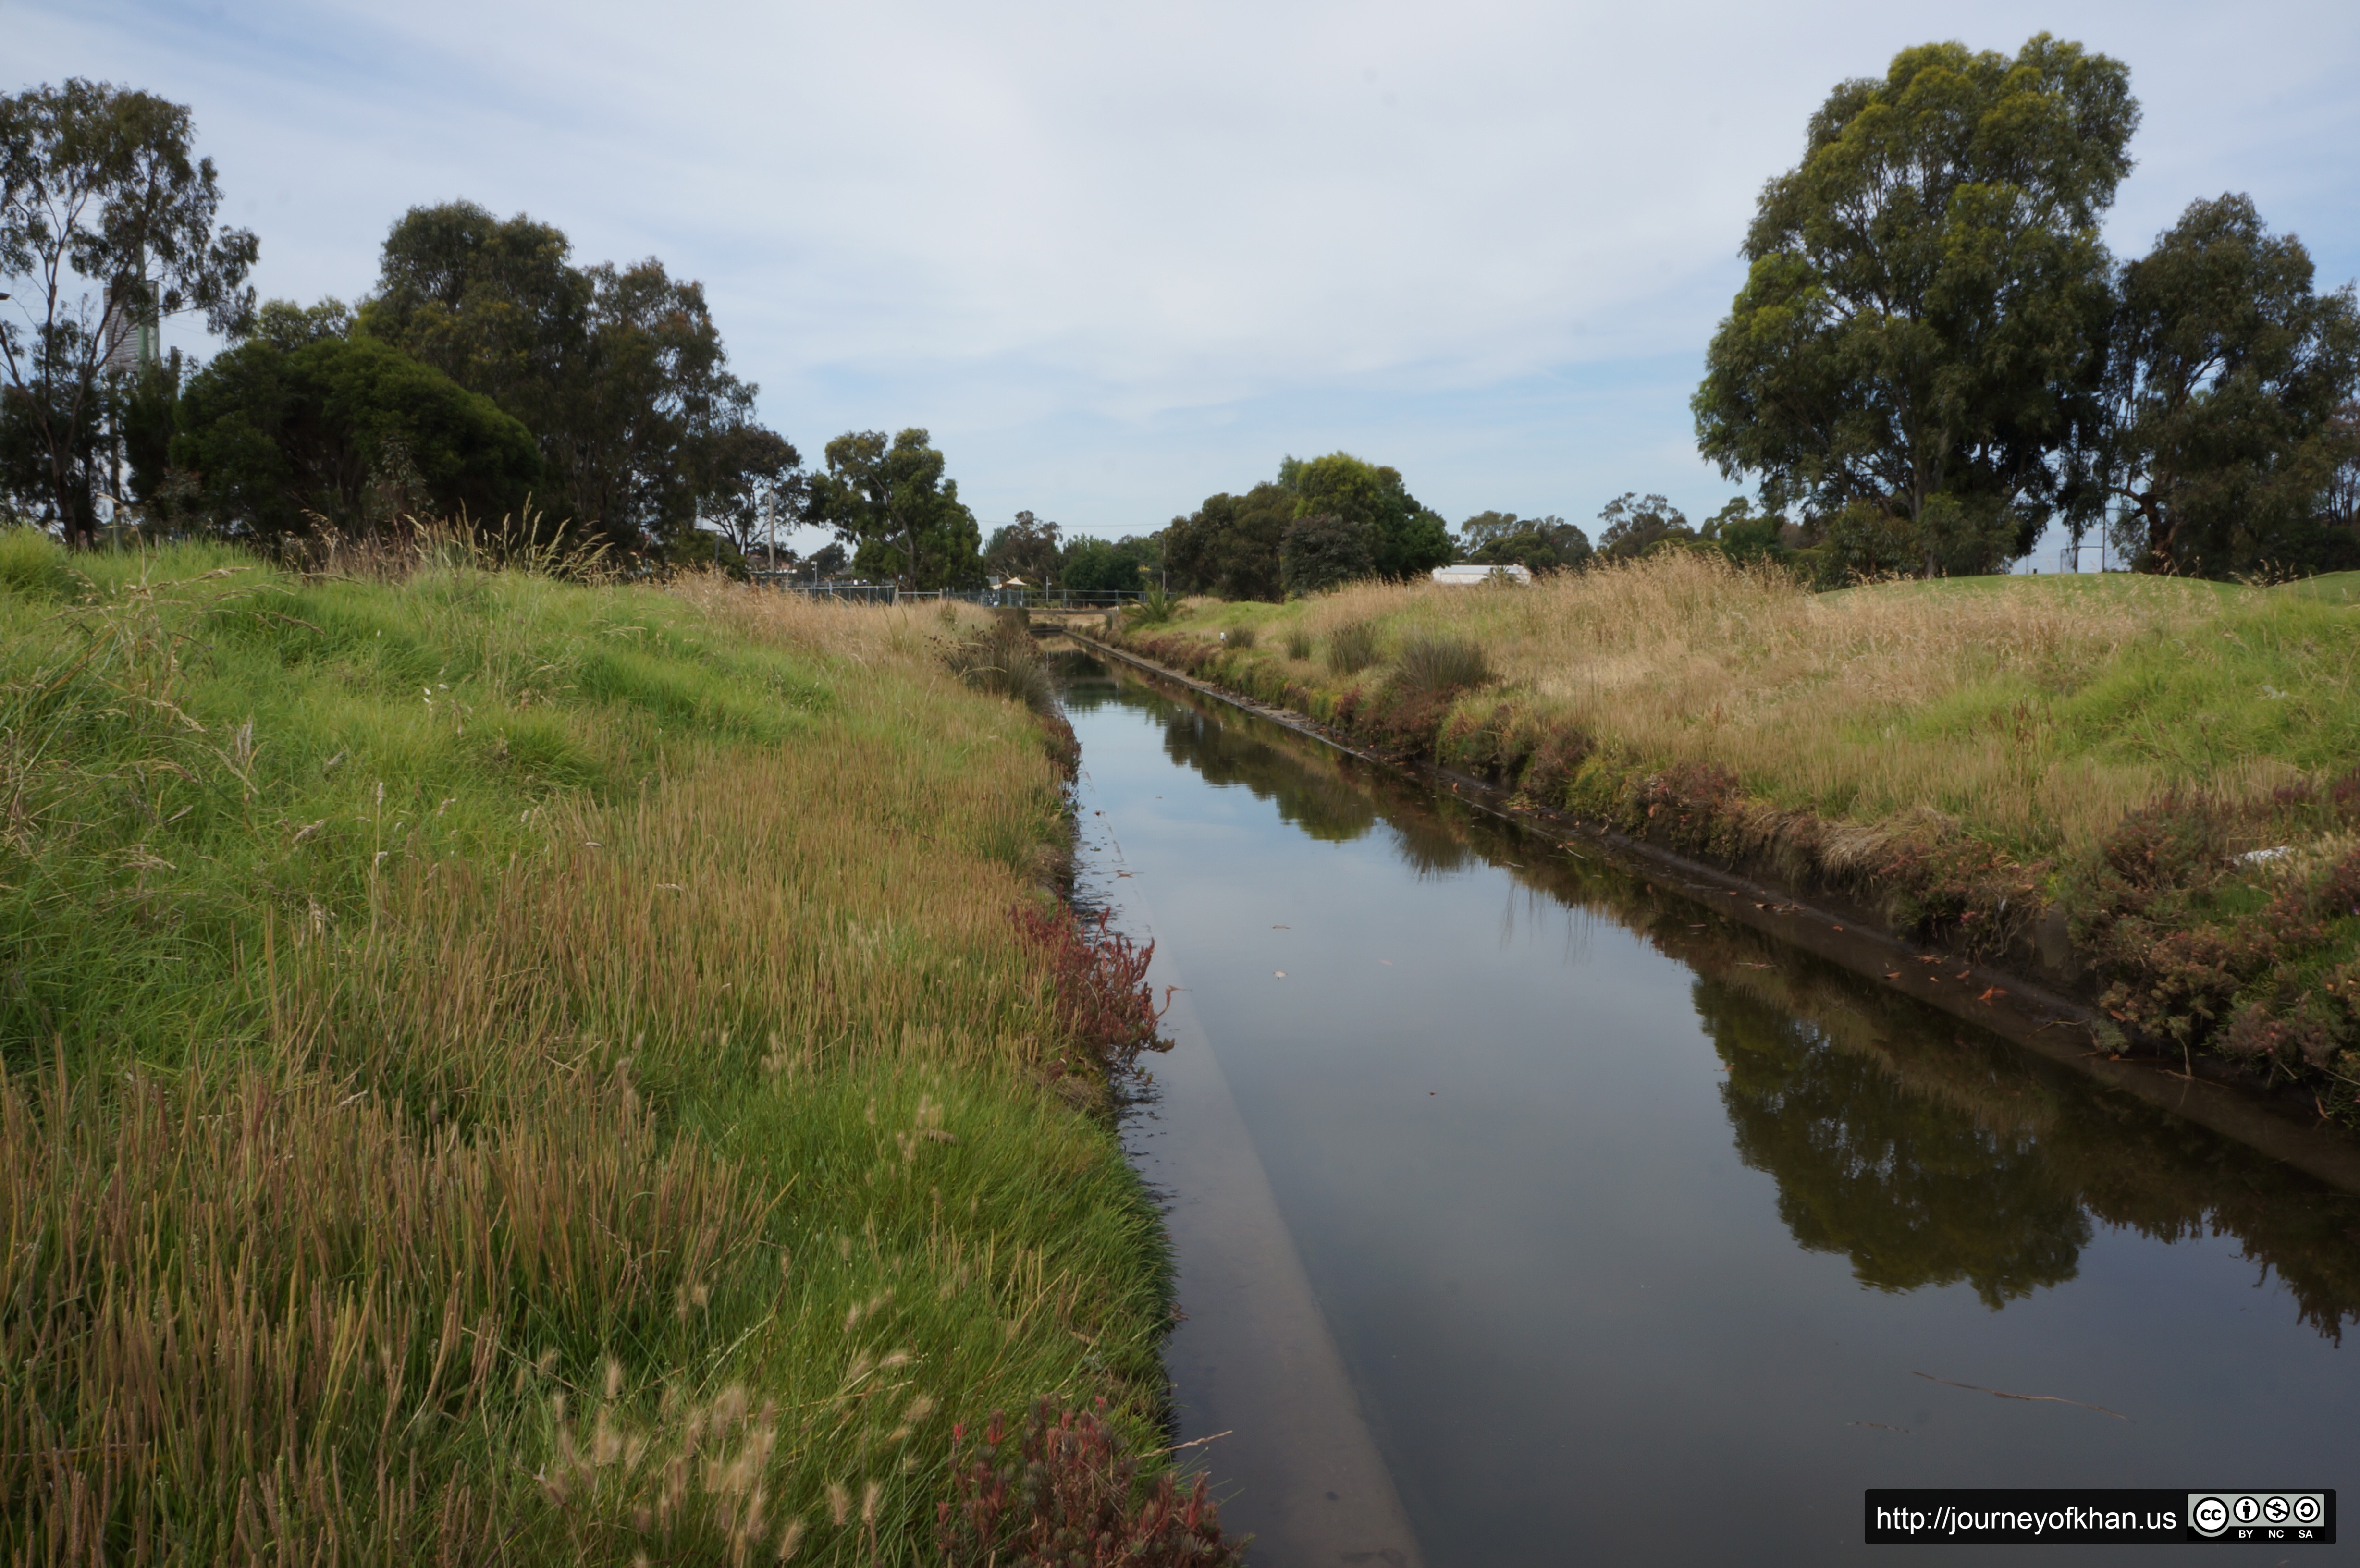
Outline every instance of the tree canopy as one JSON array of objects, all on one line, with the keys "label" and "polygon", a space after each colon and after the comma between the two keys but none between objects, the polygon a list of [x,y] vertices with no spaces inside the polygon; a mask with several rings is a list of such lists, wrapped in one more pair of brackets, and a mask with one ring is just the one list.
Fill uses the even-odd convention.
[{"label": "tree canopy", "polygon": [[1691,542],[1699,537],[1684,513],[1658,493],[1642,496],[1628,491],[1601,508],[1598,519],[1602,526],[1598,543],[1599,555],[1608,560],[1628,560],[1643,555],[1662,545]]},{"label": "tree canopy", "polygon": [[956,481],[945,478],[945,460],[923,428],[909,428],[888,440],[881,431],[848,432],[826,443],[825,472],[813,477],[811,519],[832,528],[855,551],[854,565],[863,574],[897,580],[916,590],[960,587],[980,577],[979,530],[971,511],[958,500]]},{"label": "tree canopy", "polygon": [[181,392],[170,462],[192,477],[196,514],[218,532],[268,541],[306,532],[315,516],[347,532],[367,532],[404,516],[497,517],[520,512],[541,467],[530,432],[492,401],[388,344],[365,336],[323,335],[288,349],[273,337],[257,336],[215,358]]},{"label": "tree canopy", "polygon": [[1276,601],[1284,595],[1280,558],[1283,535],[1295,515],[1295,495],[1283,485],[1265,481],[1241,495],[1222,493],[1208,496],[1192,516],[1175,518],[1162,535],[1165,564],[1180,586],[1236,601]]},{"label": "tree canopy", "polygon": [[0,318],[0,481],[6,500],[59,528],[69,539],[88,539],[97,528],[100,501],[121,504],[112,442],[101,435],[139,373],[137,355],[122,354],[126,338],[183,310],[202,310],[215,331],[236,331],[253,307],[253,293],[244,283],[259,250],[252,233],[213,224],[222,200],[213,162],[194,157],[191,112],[149,93],[73,78],[0,98],[0,275],[16,308]]},{"label": "tree canopy", "polygon": [[531,430],[541,447],[545,487],[540,504],[615,546],[634,550],[685,539],[703,520],[744,546],[752,542],[765,506],[801,507],[800,457],[787,441],[752,421],[755,387],[733,376],[700,283],[672,278],[661,260],[575,267],[563,233],[522,214],[502,221],[471,201],[414,208],[394,224],[384,245],[378,290],[358,310],[357,330],[399,347],[472,390],[486,394]]},{"label": "tree canopy", "polygon": [[1078,537],[1067,542],[1058,568],[1058,585],[1079,592],[1138,592],[1150,583],[1150,575],[1162,567],[1162,555],[1156,539],[1133,535],[1110,541],[1090,537]]},{"label": "tree canopy", "polygon": [[[1330,575],[1411,577],[1451,561],[1455,550],[1447,522],[1408,493],[1399,472],[1339,452],[1317,459],[1284,458],[1276,481],[1258,485],[1245,494],[1210,495],[1193,516],[1175,518],[1162,535],[1164,560],[1176,584],[1236,600],[1270,600],[1348,580]],[[1294,552],[1299,568],[1290,573],[1288,538],[1301,536]]]},{"label": "tree canopy", "polygon": [[1290,597],[1311,594],[1376,574],[1380,537],[1377,528],[1371,522],[1335,512],[1320,512],[1295,517],[1285,528],[1281,545],[1281,568],[1285,589]]},{"label": "tree canopy", "polygon": [[1301,520],[1328,515],[1371,529],[1371,569],[1375,574],[1397,580],[1420,575],[1451,561],[1453,551],[1447,522],[1408,493],[1397,470],[1372,464],[1341,451],[1301,463],[1290,458],[1282,469],[1282,481],[1295,495],[1295,517]]},{"label": "tree canopy", "polygon": [[2350,286],[2324,296],[2314,293],[2312,262],[2299,239],[2269,234],[2248,197],[2234,194],[2193,203],[2147,256],[2125,265],[2105,380],[2108,418],[2101,466],[2104,489],[2120,505],[2114,531],[2126,557],[2151,571],[2218,577],[2270,565],[2336,569],[2360,565],[2360,548],[2348,521],[2322,515],[2331,485],[2356,452],[2349,406],[2360,392],[2360,318]]},{"label": "tree canopy", "polygon": [[1928,573],[1983,572],[2028,550],[2050,515],[2087,521],[2098,498],[2078,477],[2072,452],[2094,421],[2111,290],[2097,223],[2131,164],[2125,148],[2140,115],[2122,63],[2042,33],[2012,57],[1946,42],[1902,50],[1884,77],[1842,82],[1810,121],[1803,163],[1766,185],[1743,247],[1749,277],[1708,350],[1708,375],[1692,402],[1701,450],[1731,478],[1755,474],[1772,512],[1797,504],[1817,516],[1850,515],[1855,548],[1885,550]]},{"label": "tree canopy", "polygon": [[1459,525],[1460,547],[1467,562],[1491,565],[1519,564],[1536,573],[1580,569],[1588,564],[1594,553],[1590,539],[1581,528],[1554,515],[1538,517],[1521,517],[1515,513],[1491,510],[1471,516]]},{"label": "tree canopy", "polygon": [[984,551],[983,565],[987,575],[1000,579],[1019,578],[1034,587],[1050,586],[1055,582],[1061,562],[1060,529],[1057,524],[1037,518],[1031,510],[1020,510],[1012,521],[995,529]]}]

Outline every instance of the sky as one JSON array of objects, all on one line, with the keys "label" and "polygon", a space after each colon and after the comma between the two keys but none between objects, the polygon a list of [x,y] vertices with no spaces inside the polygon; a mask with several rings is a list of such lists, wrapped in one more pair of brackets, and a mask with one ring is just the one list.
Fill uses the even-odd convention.
[{"label": "sky", "polygon": [[[263,297],[352,299],[369,289],[387,228],[408,207],[462,197],[562,227],[582,262],[654,257],[705,284],[736,372],[760,386],[759,413],[813,460],[843,430],[926,427],[986,530],[1021,509],[1102,538],[1153,530],[1211,495],[1273,476],[1282,457],[1346,450],[1400,469],[1414,494],[1454,521],[1491,507],[1583,523],[1622,491],[1660,492],[1698,517],[1745,488],[1698,459],[1688,407],[1707,343],[1743,278],[1737,249],[1763,182],[1798,161],[1807,118],[1839,80],[1880,73],[1898,49],[1939,38],[2010,52],[2044,29],[2125,60],[2146,116],[2106,234],[2117,254],[2138,254],[2195,198],[2246,191],[2272,226],[2304,239],[2328,288],[2360,272],[2360,6],[2295,0],[2212,4],[1503,4],[1254,1],[814,5],[585,0],[0,0],[0,92],[85,75],[187,103],[227,194],[223,217],[258,233]],[[166,340],[204,353],[200,327],[174,323]]]}]

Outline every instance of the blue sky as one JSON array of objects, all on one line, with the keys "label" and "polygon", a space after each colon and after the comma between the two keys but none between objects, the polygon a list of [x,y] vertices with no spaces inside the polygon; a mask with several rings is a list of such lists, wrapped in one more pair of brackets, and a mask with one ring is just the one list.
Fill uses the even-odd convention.
[{"label": "blue sky", "polygon": [[810,455],[843,430],[927,426],[986,526],[1025,507],[1080,533],[1144,532],[1299,455],[1343,448],[1402,469],[1413,492],[1454,520],[1490,506],[1590,522],[1617,493],[1656,490],[1699,516],[1737,490],[1696,458],[1688,408],[1707,340],[1742,278],[1735,252],[1760,185],[1797,158],[1806,117],[1839,79],[1879,72],[1898,48],[1939,38],[2009,51],[2043,28],[2125,60],[2147,115],[2108,234],[2118,253],[2141,251],[2195,197],[2248,191],[2269,223],[2306,240],[2329,287],[2360,271],[2360,10],[2344,4],[1751,5],[1120,4],[617,5],[609,0],[0,0],[9,88],[83,74],[188,102],[229,194],[226,215],[260,234],[265,296],[351,298],[367,289],[387,225],[407,206],[461,196],[561,225],[584,261],[653,256],[706,284],[738,373],[761,385],[761,413]]}]

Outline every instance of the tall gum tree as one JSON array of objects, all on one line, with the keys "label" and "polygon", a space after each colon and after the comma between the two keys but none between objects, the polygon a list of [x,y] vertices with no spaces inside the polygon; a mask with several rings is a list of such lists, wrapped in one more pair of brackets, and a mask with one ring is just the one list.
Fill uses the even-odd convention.
[{"label": "tall gum tree", "polygon": [[14,499],[77,542],[94,537],[100,499],[113,496],[113,464],[101,432],[111,403],[126,397],[135,366],[111,372],[108,353],[128,323],[200,310],[216,332],[238,332],[253,312],[254,291],[244,285],[259,250],[251,232],[214,225],[222,197],[213,162],[194,157],[191,110],[144,92],[72,78],[0,98],[0,277],[10,298],[0,308],[0,473]]},{"label": "tall gum tree", "polygon": [[1810,120],[1803,162],[1766,184],[1743,249],[1749,278],[1709,347],[1707,375],[1692,402],[1701,452],[1731,479],[1757,474],[1770,511],[1794,506],[1830,522],[1862,568],[1983,572],[2027,551],[2052,514],[2085,518],[2097,504],[2076,460],[2093,423],[2111,281],[2097,223],[2131,164],[2125,148],[2140,117],[2123,63],[2041,33],[2013,57],[1939,42],[1902,51],[1884,77],[1842,82]]},{"label": "tall gum tree", "polygon": [[825,449],[825,470],[812,479],[812,519],[831,528],[856,550],[855,565],[861,572],[894,578],[915,591],[958,587],[980,573],[979,529],[970,510],[958,499],[956,481],[945,478],[945,460],[923,428],[908,428],[888,440],[881,431],[850,431],[829,441]]},{"label": "tall gum tree", "polygon": [[359,309],[356,331],[386,340],[497,403],[531,430],[541,446],[546,489],[539,504],[585,534],[629,550],[691,541],[699,520],[713,522],[732,538],[746,539],[748,509],[792,503],[798,495],[792,446],[752,423],[756,387],[734,376],[700,283],[671,277],[660,260],[576,267],[564,234],[523,213],[503,221],[471,201],[413,208],[393,225],[384,245],[379,288]]},{"label": "tall gum tree", "polygon": [[2350,407],[2360,392],[2360,315],[2351,285],[2323,296],[2313,292],[2313,264],[2299,238],[2269,234],[2249,197],[2231,194],[2193,203],[2147,256],[2123,267],[2105,384],[2108,413],[2101,471],[2106,493],[2117,506],[2114,532],[2126,557],[2146,571],[2215,578],[2272,567],[2334,570],[2360,564],[2350,517],[2333,517],[2335,481],[2360,451]]}]

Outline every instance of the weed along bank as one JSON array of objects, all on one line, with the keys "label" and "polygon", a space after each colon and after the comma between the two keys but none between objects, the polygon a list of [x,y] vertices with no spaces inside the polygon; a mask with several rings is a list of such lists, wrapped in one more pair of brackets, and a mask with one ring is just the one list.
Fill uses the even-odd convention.
[{"label": "weed along bank", "polygon": [[347,1561],[983,1563],[1064,1530],[1094,1530],[1153,1562],[1229,1562],[1210,1497],[1168,1456],[1159,1348],[1174,1315],[1162,1225],[1101,1105],[1105,1075],[1153,1032],[1118,933],[1079,926],[1053,894],[1069,854],[1068,742],[1026,702],[963,681],[953,664],[990,626],[979,612],[839,607],[693,580],[661,590],[494,567],[447,547],[288,572],[226,547],[73,556],[26,531],[0,534],[0,732],[6,734],[0,1176],[9,1224],[0,1416],[0,1522],[11,1561],[249,1562],[296,1550]]}]

